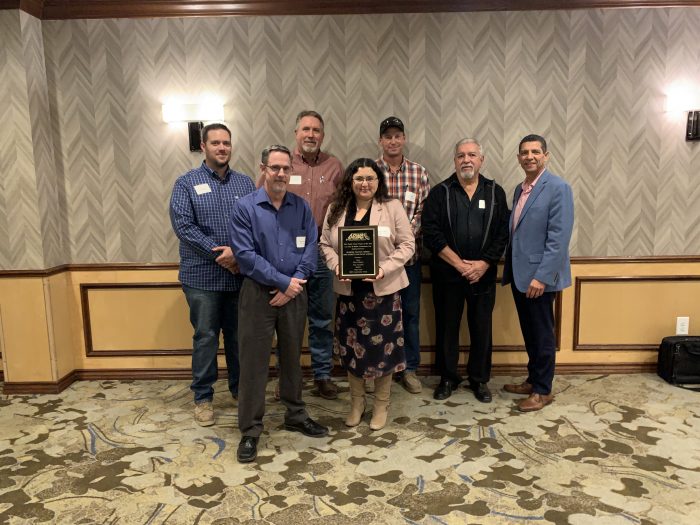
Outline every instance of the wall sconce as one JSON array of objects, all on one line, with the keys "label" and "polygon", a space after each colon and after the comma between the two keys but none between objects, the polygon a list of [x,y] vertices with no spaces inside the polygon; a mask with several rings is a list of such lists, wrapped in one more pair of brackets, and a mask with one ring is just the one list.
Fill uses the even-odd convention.
[{"label": "wall sconce", "polygon": [[191,152],[197,152],[201,150],[200,146],[201,140],[201,131],[203,127],[203,122],[208,121],[224,121],[224,108],[223,104],[214,102],[207,102],[200,104],[190,104],[168,103],[162,105],[162,111],[163,121],[168,123],[181,122],[188,122],[189,147]]},{"label": "wall sconce", "polygon": [[700,110],[692,110],[688,112],[688,116],[686,134],[686,141],[696,141],[700,140]]},{"label": "wall sconce", "polygon": [[700,111],[696,110],[690,110],[687,108],[700,107],[700,88],[693,84],[683,81],[679,81],[667,87],[665,109],[669,113],[683,114],[688,111],[685,137],[686,141],[693,141],[700,140]]}]

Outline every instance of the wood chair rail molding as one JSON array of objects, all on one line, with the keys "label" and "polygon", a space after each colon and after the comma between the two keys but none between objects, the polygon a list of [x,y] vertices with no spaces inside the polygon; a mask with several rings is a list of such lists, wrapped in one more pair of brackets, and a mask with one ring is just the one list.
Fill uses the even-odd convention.
[{"label": "wood chair rail molding", "polygon": [[223,15],[230,16],[322,15],[390,13],[470,12],[479,11],[565,10],[605,8],[684,7],[700,5],[700,0],[678,0],[672,1],[650,0],[532,0],[528,2],[517,0],[388,0],[379,3],[374,0],[260,0],[237,1],[203,0],[0,0],[0,9],[20,9],[38,18],[48,20],[73,19],[182,17]]},{"label": "wood chair rail molding", "polygon": [[[162,270],[175,270],[179,269],[179,264],[175,262],[147,263],[115,262],[113,263],[74,263],[64,264],[45,269],[0,269],[0,278],[39,278],[48,277],[65,272],[86,271],[123,271]],[[617,256],[597,257],[581,256],[571,257],[571,262],[576,265],[589,264],[647,264],[670,263],[700,263],[700,255],[645,256]],[[427,262],[423,262],[424,266],[427,266]]]}]

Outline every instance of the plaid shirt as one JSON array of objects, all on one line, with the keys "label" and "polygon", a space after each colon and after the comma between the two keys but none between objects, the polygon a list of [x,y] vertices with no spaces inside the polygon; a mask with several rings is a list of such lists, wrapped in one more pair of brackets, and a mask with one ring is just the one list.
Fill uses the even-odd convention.
[{"label": "plaid shirt", "polygon": [[175,181],[170,203],[170,216],[173,229],[180,242],[180,259],[179,279],[182,284],[194,288],[211,291],[237,291],[240,287],[242,278],[219,265],[215,260],[221,253],[212,251],[215,246],[231,246],[228,229],[232,209],[237,200],[245,195],[255,191],[255,187],[251,179],[247,176],[229,169],[223,181],[203,162],[201,166],[190,171]]},{"label": "plaid shirt", "polygon": [[421,218],[424,202],[430,191],[430,186],[428,172],[422,165],[409,160],[404,157],[401,166],[396,172],[392,173],[389,165],[382,157],[375,161],[383,171],[386,178],[390,196],[401,201],[412,226],[416,242],[416,248],[415,253],[407,265],[411,265],[420,260],[422,248]]}]

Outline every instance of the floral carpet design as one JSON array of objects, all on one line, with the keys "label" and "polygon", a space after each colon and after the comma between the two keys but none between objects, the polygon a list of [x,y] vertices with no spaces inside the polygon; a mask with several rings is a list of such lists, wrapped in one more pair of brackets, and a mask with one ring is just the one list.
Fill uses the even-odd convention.
[{"label": "floral carpet design", "polygon": [[238,465],[235,455],[239,439],[235,403],[219,382],[215,398],[217,425],[202,429],[193,422],[191,394],[186,381],[126,381],[78,382],[59,395],[0,396],[0,523],[117,524],[311,524],[473,524],[500,523],[588,525],[645,524],[697,525],[700,514],[700,393],[672,387],[651,374],[605,376],[558,376],[555,381],[556,402],[539,412],[523,414],[514,409],[517,397],[500,390],[511,378],[495,377],[490,384],[495,400],[482,405],[463,387],[445,402],[431,399],[438,378],[424,378],[424,393],[413,396],[394,383],[388,425],[377,433],[368,429],[369,413],[358,427],[349,429],[343,424],[348,402],[347,383],[341,381],[340,399],[331,402],[304,393],[311,416],[332,429],[328,437],[315,439],[282,430],[284,406],[272,400],[273,382],[268,385],[267,416],[256,463]]}]

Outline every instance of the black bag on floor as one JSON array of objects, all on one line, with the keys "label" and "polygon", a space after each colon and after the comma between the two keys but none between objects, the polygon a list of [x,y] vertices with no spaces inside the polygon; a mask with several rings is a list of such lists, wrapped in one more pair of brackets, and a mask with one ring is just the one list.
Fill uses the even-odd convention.
[{"label": "black bag on floor", "polygon": [[674,385],[695,384],[700,384],[700,336],[672,336],[663,338],[659,348],[657,368],[658,375],[669,383]]}]

